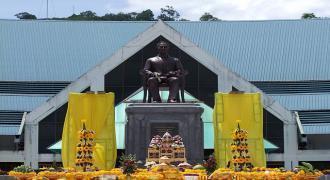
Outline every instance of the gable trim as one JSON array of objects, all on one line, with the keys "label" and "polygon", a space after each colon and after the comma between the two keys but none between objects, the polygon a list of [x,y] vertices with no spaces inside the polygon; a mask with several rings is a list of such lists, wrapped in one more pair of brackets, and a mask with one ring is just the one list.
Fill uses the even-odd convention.
[{"label": "gable trim", "polygon": [[[159,36],[162,36],[172,43],[213,72],[218,75],[218,79],[222,81],[218,83],[218,90],[227,90],[224,92],[231,90],[231,86],[233,86],[240,90],[247,92],[260,92],[262,95],[264,108],[277,117],[285,123],[293,120],[291,112],[282,106],[255,86],[236,73],[227,68],[217,59],[213,57],[208,53],[186,38],[174,29],[162,21],[159,21],[143,32],[138,35],[132,40],[118,50],[110,57],[106,59],[91,69],[73,82],[67,87],[46,102],[41,105],[27,115],[26,120],[26,124],[35,124],[39,122],[51,113],[60,107],[68,101],[68,96],[69,92],[80,92],[82,91],[92,84],[95,79],[102,77],[147,45]],[[223,89],[222,87],[224,83],[226,87]]]}]

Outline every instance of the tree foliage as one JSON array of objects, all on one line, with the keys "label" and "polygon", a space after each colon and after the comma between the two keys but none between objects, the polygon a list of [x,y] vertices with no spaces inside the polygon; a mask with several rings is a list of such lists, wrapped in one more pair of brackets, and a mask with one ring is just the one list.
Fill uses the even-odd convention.
[{"label": "tree foliage", "polygon": [[301,19],[314,19],[319,17],[316,17],[314,13],[303,13],[303,16],[302,14]]},{"label": "tree foliage", "polygon": [[168,4],[165,8],[161,8],[161,13],[158,17],[158,19],[160,19],[164,21],[175,21],[179,19],[180,17],[180,16],[179,12],[175,10],[172,6],[168,6]]},{"label": "tree foliage", "polygon": [[141,12],[136,15],[136,20],[139,21],[152,21],[154,20],[154,16],[153,12],[149,9],[146,10]]},{"label": "tree foliage", "polygon": [[36,19],[38,18],[34,15],[27,12],[21,12],[17,14],[14,15],[19,19]]},{"label": "tree foliage", "polygon": [[102,20],[109,21],[133,21],[135,16],[136,16],[135,13],[127,13],[119,12],[118,14],[110,13],[108,13],[101,17]]},{"label": "tree foliage", "polygon": [[[125,12],[113,13],[109,12],[102,16],[99,16],[94,12],[90,10],[81,12],[78,14],[72,14],[71,16],[67,17],[54,17],[49,20],[70,20],[91,21],[154,21],[155,19],[153,11],[149,9],[145,10],[140,12],[135,12],[123,13]],[[161,19],[165,21],[173,21],[178,20],[183,21],[187,21],[187,19],[180,18],[180,14],[171,6],[166,6],[165,8],[161,8],[161,13],[158,17],[158,19]],[[35,15],[26,12],[22,12],[15,15],[15,16],[20,19],[37,19]]]},{"label": "tree foliage", "polygon": [[[154,20],[154,16],[153,12],[149,9],[144,11],[143,11],[140,13],[132,12],[128,13],[120,12],[116,14],[114,13],[107,13],[103,16],[97,16],[95,12],[91,11],[86,11],[82,12],[79,14],[78,15],[74,14],[67,18],[69,20],[81,20],[88,21],[92,20],[96,21],[100,20],[105,21],[152,21]],[[60,18],[55,18],[58,19]]]},{"label": "tree foliage", "polygon": [[74,14],[67,18],[70,20],[100,20],[98,16],[97,16],[95,12],[91,11],[84,11],[82,12],[78,15]]},{"label": "tree foliage", "polygon": [[200,21],[216,21],[221,20],[219,19],[216,17],[215,17],[209,13],[207,12],[206,12],[200,17]]}]

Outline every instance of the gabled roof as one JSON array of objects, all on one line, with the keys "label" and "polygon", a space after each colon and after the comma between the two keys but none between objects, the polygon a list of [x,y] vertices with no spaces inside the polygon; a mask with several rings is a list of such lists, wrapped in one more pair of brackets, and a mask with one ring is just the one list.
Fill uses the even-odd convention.
[{"label": "gabled roof", "polygon": [[285,123],[293,122],[292,115],[289,111],[264,93],[259,89],[236,73],[227,68],[217,59],[206,52],[174,29],[161,21],[158,22],[140,34],[114,53],[108,58],[97,65],[88,71],[48,101],[31,112],[26,116],[27,123],[32,124],[36,124],[49,114],[67,102],[69,92],[79,92],[91,85],[91,90],[95,87],[99,87],[100,83],[103,87],[104,75],[109,72],[123,62],[136,53],[148,44],[160,36],[162,36],[203,65],[218,76],[218,81],[222,84],[219,84],[219,90],[229,91],[233,86],[240,90],[248,92],[261,92],[264,108],[277,117]]},{"label": "gabled roof", "polygon": [[305,134],[330,134],[330,123],[324,123],[322,124],[307,124],[303,126],[303,127]]},{"label": "gabled roof", "polygon": [[0,81],[73,81],[106,58],[110,56],[117,50],[138,34],[144,31],[155,22],[104,22],[62,21],[27,21],[5,20],[0,20],[0,65],[1,69],[0,74]]},{"label": "gabled roof", "polygon": [[[215,22],[170,22],[166,23],[177,33],[181,34],[194,44],[201,48],[245,79],[252,81],[289,81],[330,80],[329,62],[330,52],[330,34],[328,30],[330,26],[330,19],[321,20],[287,20],[265,21],[237,21],[231,22],[227,21]],[[0,81],[74,81],[93,67],[114,54],[134,38],[138,40],[142,33],[152,26],[156,22],[105,22],[61,21],[22,21],[0,20],[0,73]],[[328,93],[321,94],[287,94],[271,96],[289,110],[311,110],[330,109]],[[32,96],[3,94],[0,97],[2,101],[0,110],[18,110],[31,111],[49,98],[44,96]],[[183,46],[190,46],[189,42]]]},{"label": "gabled roof", "polygon": [[[260,21],[227,21],[205,22],[168,22],[168,24],[195,44],[223,63],[227,67],[249,81],[270,81],[329,80],[330,76],[329,66],[330,48],[330,19],[321,19],[319,20],[282,20]],[[73,81],[93,67],[111,55],[140,33],[152,26],[156,22],[131,22],[51,21],[28,21],[0,20],[0,81]]]},{"label": "gabled roof", "polygon": [[298,111],[302,111],[302,110],[306,111],[311,110],[309,111],[318,110],[330,110],[330,91],[329,93],[325,93],[305,94],[287,94],[275,95],[271,95],[272,98],[276,100],[282,105],[290,110]]},{"label": "gabled roof", "polygon": [[259,21],[231,21],[209,22],[187,22],[183,23],[177,22],[169,22],[168,24],[203,49],[207,51],[213,56],[222,61],[223,64],[233,71],[239,74],[244,78],[250,81],[288,81],[311,80],[330,80],[330,30],[330,19],[316,19],[314,20],[281,20]]},{"label": "gabled roof", "polygon": [[50,98],[50,96],[40,95],[12,95],[9,94],[5,95],[0,95],[0,110],[14,111],[18,111],[29,112],[33,110],[37,107],[41,105],[42,103],[46,102],[46,100]]}]

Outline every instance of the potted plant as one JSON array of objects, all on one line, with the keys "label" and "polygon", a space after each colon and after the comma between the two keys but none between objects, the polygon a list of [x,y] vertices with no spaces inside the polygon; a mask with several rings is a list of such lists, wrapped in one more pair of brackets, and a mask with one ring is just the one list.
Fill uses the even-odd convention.
[{"label": "potted plant", "polygon": [[210,155],[206,161],[204,161],[203,165],[206,170],[208,175],[212,174],[216,169],[217,165],[216,160],[213,154],[211,155]]},{"label": "potted plant", "polygon": [[125,174],[127,177],[127,179],[130,179],[131,174],[133,174],[137,169],[136,159],[135,155],[129,154],[130,155],[125,155],[123,154],[120,158],[120,160],[119,160],[123,174]]},{"label": "potted plant", "polygon": [[314,168],[311,164],[306,162],[302,162],[301,165],[296,167],[295,169],[296,175],[295,175],[297,179],[317,179],[324,174],[321,172]]}]

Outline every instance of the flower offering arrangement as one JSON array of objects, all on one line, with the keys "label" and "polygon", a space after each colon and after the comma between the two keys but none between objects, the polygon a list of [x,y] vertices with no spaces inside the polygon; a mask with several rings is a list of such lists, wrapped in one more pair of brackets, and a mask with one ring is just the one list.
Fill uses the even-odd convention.
[{"label": "flower offering arrangement", "polygon": [[83,167],[83,171],[86,171],[87,168],[91,168],[93,165],[94,160],[93,157],[93,150],[95,145],[94,142],[95,132],[92,130],[87,130],[85,124],[84,120],[83,122],[83,126],[82,130],[78,132],[79,139],[79,143],[77,144],[76,151],[77,151],[76,158],[76,163],[75,163],[77,167]]},{"label": "flower offering arrangement", "polygon": [[231,145],[231,151],[233,155],[231,162],[232,163],[233,163],[235,171],[240,171],[248,168],[252,168],[253,166],[251,162],[251,157],[249,156],[248,143],[247,144],[248,137],[248,133],[247,131],[240,128],[240,125],[238,120],[237,128],[233,131],[232,135],[232,139],[233,141]]}]

